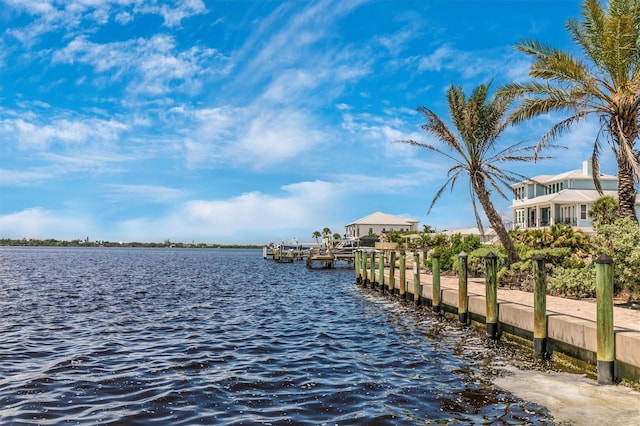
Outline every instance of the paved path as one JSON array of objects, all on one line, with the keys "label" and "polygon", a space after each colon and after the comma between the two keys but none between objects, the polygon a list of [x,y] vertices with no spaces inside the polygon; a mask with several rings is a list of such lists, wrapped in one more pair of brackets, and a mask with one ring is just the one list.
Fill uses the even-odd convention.
[{"label": "paved path", "polygon": [[[546,306],[548,313],[552,313],[568,315],[596,322],[596,305],[595,300],[575,300],[551,296],[547,296]],[[620,307],[614,307],[614,326],[636,331],[640,331],[640,309],[632,309]],[[510,302],[533,307],[533,293],[516,290],[502,288],[498,288],[498,302]],[[468,281],[468,293],[483,296],[485,295],[485,283],[484,278],[470,278]],[[458,289],[458,276],[441,276],[441,289]],[[432,281],[432,275],[421,273],[421,283],[431,285]],[[413,270],[406,269],[406,278],[408,282],[413,282]],[[397,271],[396,279],[400,278]]]}]

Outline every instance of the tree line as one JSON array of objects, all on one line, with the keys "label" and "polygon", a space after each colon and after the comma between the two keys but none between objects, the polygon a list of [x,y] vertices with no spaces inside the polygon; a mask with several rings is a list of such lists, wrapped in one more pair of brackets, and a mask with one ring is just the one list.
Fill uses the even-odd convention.
[{"label": "tree line", "polygon": [[163,242],[122,242],[100,241],[91,241],[78,239],[70,240],[43,239],[24,238],[20,239],[0,238],[0,246],[30,246],[34,247],[38,246],[43,247],[133,247],[156,248],[219,248],[242,249],[255,249],[263,247],[258,245],[224,244],[194,243],[173,242],[166,240]]}]

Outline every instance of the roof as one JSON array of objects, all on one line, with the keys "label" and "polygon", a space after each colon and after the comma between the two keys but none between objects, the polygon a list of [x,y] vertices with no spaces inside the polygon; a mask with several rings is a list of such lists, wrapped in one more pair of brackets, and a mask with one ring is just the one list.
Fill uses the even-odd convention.
[{"label": "roof", "polygon": [[346,226],[357,225],[398,225],[409,226],[413,224],[418,223],[418,220],[407,218],[400,217],[378,211],[367,216],[361,218],[352,223],[351,223]]},{"label": "roof", "polygon": [[479,228],[475,227],[469,228],[463,228],[443,231],[442,233],[449,236],[459,234],[464,235],[462,236],[469,235],[476,235],[478,236],[483,235],[488,236],[492,236],[496,235],[495,230],[491,227],[483,227],[483,232],[481,232]]},{"label": "roof", "polygon": [[[579,179],[592,180],[593,176],[589,174],[584,173],[583,169],[578,169],[554,175],[549,175],[545,174],[536,176],[528,180],[519,182],[511,185],[512,188],[523,184],[524,183],[532,183],[547,184],[555,182],[559,182],[564,181],[568,179]],[[604,174],[600,174],[600,180],[606,181],[610,180],[617,181],[617,177],[612,175]]]}]

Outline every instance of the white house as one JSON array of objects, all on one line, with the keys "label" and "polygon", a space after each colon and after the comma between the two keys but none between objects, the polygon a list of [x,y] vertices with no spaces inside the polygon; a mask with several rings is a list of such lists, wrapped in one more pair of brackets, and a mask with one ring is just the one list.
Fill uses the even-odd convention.
[{"label": "white house", "polygon": [[[555,175],[540,175],[528,180],[517,183],[512,186],[514,196],[511,207],[514,218],[513,224],[514,228],[525,229],[534,229],[548,227],[558,223],[563,223],[587,232],[594,232],[588,212],[594,202],[605,194],[617,198],[617,184],[618,180],[616,176],[601,174],[600,179],[603,191],[602,195],[596,190],[593,180],[593,170],[591,160],[583,161],[583,168]],[[638,211],[638,201],[636,201],[636,211]]]},{"label": "white house", "polygon": [[380,212],[376,212],[355,221],[345,226],[346,232],[346,237],[360,238],[367,235],[374,234],[379,235],[384,232],[397,231],[418,231],[418,225],[419,221],[410,218],[400,217]]}]

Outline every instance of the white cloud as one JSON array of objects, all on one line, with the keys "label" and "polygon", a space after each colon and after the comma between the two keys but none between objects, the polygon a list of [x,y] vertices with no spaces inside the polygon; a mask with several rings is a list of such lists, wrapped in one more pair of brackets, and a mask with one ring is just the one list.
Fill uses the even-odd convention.
[{"label": "white cloud", "polygon": [[254,167],[259,168],[269,165],[278,164],[294,158],[308,150],[315,145],[322,142],[322,134],[319,130],[315,130],[310,118],[304,113],[300,111],[285,111],[266,111],[251,120],[247,130],[240,138],[237,145],[230,145],[230,149],[241,164],[248,164]]},{"label": "white cloud", "polygon": [[126,12],[120,12],[119,14],[118,12],[114,18],[115,22],[119,23],[120,24],[125,25],[132,21],[134,19],[132,15],[130,13]]},{"label": "white cloud", "polygon": [[94,143],[98,141],[114,141],[119,137],[120,133],[127,129],[126,125],[114,120],[107,121],[95,118],[90,118],[82,120],[72,120],[65,118],[54,119],[48,124],[36,123],[18,118],[0,121],[0,134],[4,134],[8,140],[17,139],[20,147],[24,149],[44,149],[53,143],[60,143],[64,145],[75,144]]},{"label": "white cloud", "polygon": [[0,235],[6,238],[46,238],[65,239],[69,240],[79,238],[89,235],[92,228],[91,221],[77,213],[51,211],[39,208],[30,208],[22,211],[0,216]]},{"label": "white cloud", "polygon": [[14,170],[0,169],[0,186],[30,186],[42,181],[54,177],[56,174],[44,169],[40,170]]},{"label": "white cloud", "polygon": [[172,27],[179,26],[185,18],[206,13],[207,9],[202,0],[177,0],[159,5],[155,0],[66,0],[62,2],[50,0],[2,0],[8,7],[32,16],[33,20],[23,28],[8,28],[6,32],[27,45],[34,45],[43,35],[65,27],[67,34],[74,35],[82,32],[81,27],[89,28],[88,32],[93,32],[92,24],[103,25],[107,23],[112,19],[121,24],[126,24],[132,22],[138,14],[151,14],[163,16],[165,26]]},{"label": "white cloud", "polygon": [[422,71],[422,70],[431,71],[441,71],[443,67],[448,67],[451,62],[455,60],[458,52],[456,52],[448,46],[444,44],[444,46],[439,47],[431,54],[420,59],[418,69]]},{"label": "white cloud", "polygon": [[206,13],[207,10],[203,0],[175,0],[172,5],[166,3],[159,5],[155,2],[144,2],[133,10],[140,13],[161,15],[164,20],[164,26],[171,27],[179,26],[183,19],[193,16]]},{"label": "white cloud", "polygon": [[437,48],[430,54],[419,59],[418,70],[435,72],[454,71],[460,74],[462,78],[478,80],[478,77],[489,80],[499,76],[509,81],[521,81],[527,79],[529,63],[510,47],[469,52],[460,50],[446,44]]},{"label": "white cloud", "polygon": [[55,9],[53,0],[2,0],[11,7],[12,7],[18,10],[24,11],[30,14],[35,15],[46,15],[52,13]]},{"label": "white cloud", "polygon": [[120,202],[125,201],[129,203],[149,203],[149,202],[162,204],[177,201],[185,197],[185,191],[181,189],[155,185],[112,184],[106,186],[106,190],[105,197],[110,200]]},{"label": "white cloud", "polygon": [[281,72],[267,88],[260,99],[277,104],[283,103],[288,104],[304,98],[305,95],[319,84],[321,77],[317,74],[311,74],[309,71],[300,69],[294,69]]},{"label": "white cloud", "polygon": [[[291,162],[324,142],[325,135],[311,115],[305,111],[285,108],[276,109],[268,103],[264,104],[257,103],[245,108],[212,108],[185,112],[187,119],[194,120],[194,126],[181,131],[185,136],[183,140],[189,163],[196,167],[224,164],[248,167],[252,169],[261,169],[265,167],[283,164],[290,166]],[[173,112],[179,113],[180,109]]]},{"label": "white cloud", "polygon": [[[64,48],[56,52],[53,56],[54,63],[82,63],[90,65],[100,74],[107,75],[112,80],[127,79],[129,92],[157,95],[168,93],[174,90],[192,92],[200,90],[200,78],[216,69],[212,62],[223,60],[215,49],[194,47],[178,52],[174,38],[166,35],[156,35],[148,39],[142,38],[118,42],[100,44],[89,41],[83,36],[75,38]],[[223,65],[218,68],[217,72],[226,72]]]},{"label": "white cloud", "polygon": [[283,186],[281,195],[270,195],[257,192],[250,192],[224,200],[193,200],[185,203],[169,215],[156,219],[142,218],[121,222],[118,232],[129,240],[157,240],[159,234],[173,240],[217,241],[232,238],[237,242],[241,234],[244,239],[250,238],[254,243],[267,242],[262,239],[270,235],[274,238],[291,238],[293,235],[279,235],[293,229],[307,229],[315,220],[325,216],[340,199],[342,192],[336,191],[333,184],[324,181],[304,182]]}]

